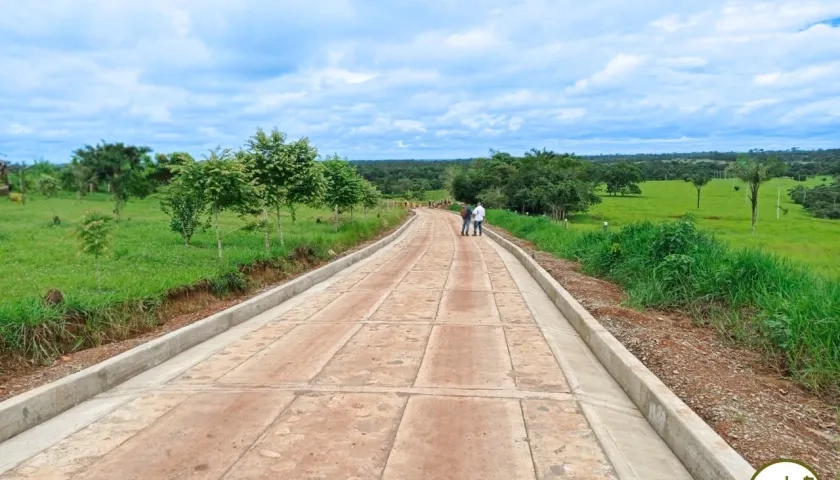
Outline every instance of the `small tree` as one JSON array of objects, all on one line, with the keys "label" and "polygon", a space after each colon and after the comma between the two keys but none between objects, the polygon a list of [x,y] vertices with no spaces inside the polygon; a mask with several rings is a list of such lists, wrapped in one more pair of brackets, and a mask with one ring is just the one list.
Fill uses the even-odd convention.
[{"label": "small tree", "polygon": [[757,219],[758,195],[761,184],[772,178],[772,172],[782,170],[776,166],[776,160],[772,159],[768,162],[761,162],[750,160],[746,157],[740,157],[738,161],[727,166],[726,170],[729,175],[736,177],[744,181],[748,189],[748,198],[751,205],[751,223],[752,233],[755,233]]},{"label": "small tree", "polygon": [[696,173],[696,174],[688,176],[685,179],[686,182],[691,182],[696,189],[697,195],[697,208],[700,209],[700,202],[701,190],[706,184],[710,182],[711,178],[707,174],[703,173]]},{"label": "small tree", "polygon": [[286,183],[286,191],[285,202],[290,212],[293,224],[296,220],[296,209],[298,204],[317,205],[324,196],[326,189],[326,182],[322,165],[317,162],[318,153],[316,148],[310,144],[308,138],[302,138],[297,141],[287,145],[287,153],[291,160],[292,172]]},{"label": "small tree", "polygon": [[95,263],[98,290],[102,290],[102,286],[100,260],[107,250],[110,239],[112,217],[95,211],[93,212],[88,212],[83,219],[77,233],[80,244],[80,249],[82,253],[93,256]]},{"label": "small tree", "polygon": [[334,154],[323,162],[326,185],[324,203],[334,209],[335,215],[335,228],[338,229],[338,214],[346,210],[350,210],[352,219],[352,207],[361,201],[363,192],[362,178],[358,176],[352,165]]},{"label": "small tree", "polygon": [[170,229],[182,236],[186,247],[190,246],[191,239],[195,232],[201,225],[200,217],[206,211],[206,204],[202,189],[192,189],[177,180],[171,184],[168,196],[161,201],[161,208],[170,218]]},{"label": "small tree", "polygon": [[220,212],[228,210],[241,211],[252,210],[257,202],[256,189],[249,176],[243,163],[236,161],[229,149],[222,150],[218,148],[211,151],[204,161],[198,162],[191,166],[180,169],[185,186],[204,198],[213,220],[217,241],[218,257],[222,258],[223,253],[219,219]]},{"label": "small tree", "polygon": [[280,210],[284,206],[289,208],[293,223],[295,218],[296,205],[300,203],[314,203],[323,191],[323,180],[315,162],[318,153],[305,138],[290,144],[286,144],[286,136],[274,128],[269,134],[258,128],[256,134],[249,139],[242,157],[257,187],[266,229],[266,253],[270,249],[268,214],[269,209],[275,212],[281,246],[284,242]]},{"label": "small tree", "polygon": [[46,174],[42,174],[39,178],[37,182],[37,188],[40,194],[49,197],[55,196],[58,192],[59,188],[59,184],[58,180],[54,177]]},{"label": "small tree", "polygon": [[364,209],[364,214],[367,218],[367,211],[378,206],[381,198],[381,192],[376,187],[376,186],[366,180],[363,180],[363,189],[361,202]]}]

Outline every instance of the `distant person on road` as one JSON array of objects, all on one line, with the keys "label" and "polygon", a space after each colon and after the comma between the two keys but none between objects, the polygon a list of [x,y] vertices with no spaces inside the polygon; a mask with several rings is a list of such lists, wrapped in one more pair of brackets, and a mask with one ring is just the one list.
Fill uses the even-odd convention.
[{"label": "distant person on road", "polygon": [[474,220],[474,230],[473,237],[477,232],[480,237],[483,234],[482,225],[485,215],[485,210],[480,201],[479,203],[478,201],[477,206],[473,212]]},{"label": "distant person on road", "polygon": [[469,228],[473,213],[471,208],[469,204],[464,204],[461,210],[461,216],[463,221],[461,235],[464,236],[469,236]]}]

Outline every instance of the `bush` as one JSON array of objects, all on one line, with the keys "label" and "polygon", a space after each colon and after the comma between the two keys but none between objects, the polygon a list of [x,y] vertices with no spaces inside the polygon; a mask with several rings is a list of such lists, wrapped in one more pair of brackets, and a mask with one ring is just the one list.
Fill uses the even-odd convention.
[{"label": "bush", "polygon": [[840,280],[819,276],[785,259],[752,249],[734,249],[697,228],[691,218],[661,223],[639,222],[628,225],[617,231],[590,231],[585,233],[566,229],[543,218],[530,218],[503,211],[493,211],[489,216],[495,224],[534,244],[541,250],[580,262],[583,272],[612,280],[624,287],[632,305],[678,309],[689,312],[701,321],[711,320],[728,335],[782,357],[793,378],[815,391],[840,393]]},{"label": "bush", "polygon": [[49,175],[43,174],[39,178],[37,182],[37,189],[40,194],[48,197],[52,197],[58,194],[59,187],[59,183],[57,179]]},{"label": "bush", "polygon": [[196,192],[181,188],[173,188],[168,197],[161,201],[161,208],[170,218],[170,229],[180,235],[184,241],[185,246],[189,246],[192,237],[198,228],[202,227],[200,217],[206,209],[204,199]]}]

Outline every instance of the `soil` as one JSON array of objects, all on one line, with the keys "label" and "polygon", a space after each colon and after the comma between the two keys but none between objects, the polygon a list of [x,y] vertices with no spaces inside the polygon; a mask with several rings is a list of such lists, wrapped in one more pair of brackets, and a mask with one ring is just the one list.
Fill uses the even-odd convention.
[{"label": "soil", "polygon": [[[313,261],[308,258],[300,258],[297,263],[300,268],[295,274],[273,271],[264,267],[255,268],[248,272],[249,278],[260,285],[258,289],[240,295],[236,295],[221,299],[202,289],[184,289],[172,294],[158,313],[160,325],[124,340],[105,344],[61,356],[48,366],[37,365],[18,357],[8,356],[0,356],[0,401],[9,398],[70,375],[115,356],[154,339],[203,319],[285,283],[321,266],[323,262]],[[341,252],[329,260],[334,261],[360,250],[391,234],[404,224],[415,213],[411,212],[403,222],[352,248]]]},{"label": "soil", "polygon": [[686,314],[655,310],[637,311],[623,306],[624,294],[621,288],[611,283],[582,274],[579,264],[535,250],[534,246],[497,228],[493,229],[528,252],[606,328],[755,468],[780,458],[791,458],[811,465],[822,480],[840,480],[840,405],[819,398],[778,373],[774,366],[778,362],[734,344],[709,327],[697,326]]}]

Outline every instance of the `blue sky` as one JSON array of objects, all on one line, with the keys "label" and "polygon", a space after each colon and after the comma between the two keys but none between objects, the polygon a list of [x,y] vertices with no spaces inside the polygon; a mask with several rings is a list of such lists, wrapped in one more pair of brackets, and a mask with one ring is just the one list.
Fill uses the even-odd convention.
[{"label": "blue sky", "polygon": [[323,154],[337,153],[351,159],[471,157],[486,154],[489,148],[519,153],[534,147],[581,153],[660,152],[762,148],[840,148],[840,3],[836,0],[751,1],[607,0],[588,2],[549,0],[402,0],[398,2],[347,0],[37,0],[0,0],[0,112],[0,152],[8,159],[66,161],[73,149],[102,140],[146,145],[163,152],[182,150],[198,155],[217,145],[238,149],[257,127],[278,128],[293,138],[308,136]]}]

